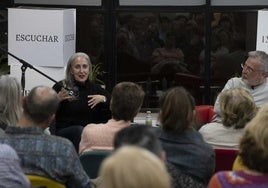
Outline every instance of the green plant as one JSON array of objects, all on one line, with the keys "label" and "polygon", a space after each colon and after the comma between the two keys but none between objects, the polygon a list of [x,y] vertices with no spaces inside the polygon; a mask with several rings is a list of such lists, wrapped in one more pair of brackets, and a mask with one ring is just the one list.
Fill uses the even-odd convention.
[{"label": "green plant", "polygon": [[90,80],[91,80],[98,83],[102,85],[106,85],[105,84],[99,77],[101,77],[103,75],[104,71],[102,69],[101,63],[96,63],[98,64],[92,64],[92,70]]}]

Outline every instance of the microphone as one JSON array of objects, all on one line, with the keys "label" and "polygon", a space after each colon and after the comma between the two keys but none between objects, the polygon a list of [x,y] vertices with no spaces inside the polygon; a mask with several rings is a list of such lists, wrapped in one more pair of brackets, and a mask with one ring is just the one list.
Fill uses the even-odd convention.
[{"label": "microphone", "polygon": [[79,91],[78,87],[75,86],[71,88],[64,86],[63,87],[64,89],[68,91],[68,95],[72,97],[68,99],[69,101],[78,100],[79,98]]},{"label": "microphone", "polygon": [[69,96],[73,96],[71,97],[78,98],[79,96],[79,92],[78,87],[74,86],[72,89],[68,89],[69,93]]},{"label": "microphone", "polygon": [[9,55],[14,58],[22,64],[21,69],[22,73],[21,78],[21,83],[23,94],[25,93],[25,72],[27,68],[29,68],[37,72],[47,78],[55,83],[57,83],[57,81],[52,78],[39,70],[35,68],[35,67],[24,60],[14,55],[1,47],[0,46],[0,51],[1,51]]}]

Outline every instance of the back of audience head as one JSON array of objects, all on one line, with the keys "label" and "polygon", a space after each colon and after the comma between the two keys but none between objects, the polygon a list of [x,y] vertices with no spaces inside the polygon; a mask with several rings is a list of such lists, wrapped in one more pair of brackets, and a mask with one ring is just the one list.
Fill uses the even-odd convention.
[{"label": "back of audience head", "polygon": [[159,115],[160,123],[163,129],[163,130],[168,131],[179,133],[181,133],[190,128],[194,128],[195,126],[195,103],[193,98],[189,93],[189,92],[182,87],[176,87],[168,89],[160,99],[160,110]]},{"label": "back of audience head", "polygon": [[229,127],[233,126],[235,129],[244,128],[244,127],[248,121],[249,122],[255,115],[257,109],[253,98],[250,93],[246,89],[242,88],[236,88],[234,89],[224,90],[220,95],[219,97],[220,105],[222,116],[222,121],[223,125]]},{"label": "back of audience head", "polygon": [[163,188],[171,188],[171,183],[170,178],[166,170],[163,162],[156,156],[150,152],[143,148],[135,146],[122,146],[110,156],[102,163],[100,171],[100,175],[103,181],[103,187],[108,188],[148,188],[152,187]]},{"label": "back of audience head", "polygon": [[121,147],[127,145],[133,145],[141,147],[146,149],[150,151],[159,157],[163,159],[165,158],[164,154],[160,141],[157,137],[153,131],[151,127],[142,125],[132,125],[134,126],[129,126],[124,128],[117,132],[114,138],[114,149],[116,150]]},{"label": "back of audience head", "polygon": [[51,123],[46,121],[51,120],[53,120],[55,114],[58,107],[59,101],[57,94],[52,88],[44,86],[36,86],[31,90],[29,94],[23,101],[24,115],[35,123],[39,124],[46,123],[44,124],[48,124]]},{"label": "back of audience head", "polygon": [[267,174],[268,172],[268,128],[267,124],[268,120],[268,104],[265,104],[259,111],[255,117],[247,124],[245,128],[245,132],[240,142],[240,147],[239,154],[241,158],[242,162],[248,169],[256,171],[262,173]]},{"label": "back of audience head", "polygon": [[116,120],[123,120],[128,121],[133,120],[139,111],[142,105],[145,94],[141,87],[138,85],[132,82],[121,82],[116,85],[113,89],[111,96],[110,109],[112,113],[112,117]]},{"label": "back of audience head", "polygon": [[16,125],[22,112],[22,108],[21,101],[22,99],[21,88],[20,84],[16,78],[8,75],[2,75],[0,78],[0,122],[1,122],[6,126],[2,128],[4,128],[9,125]]}]

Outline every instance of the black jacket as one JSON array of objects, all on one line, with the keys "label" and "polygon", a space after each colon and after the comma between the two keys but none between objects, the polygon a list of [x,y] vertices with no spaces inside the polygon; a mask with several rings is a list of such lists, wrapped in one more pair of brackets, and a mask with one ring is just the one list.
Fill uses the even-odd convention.
[{"label": "black jacket", "polygon": [[[88,81],[84,84],[80,84],[82,83],[75,82],[75,95],[77,95],[76,100],[65,100],[61,102],[57,111],[55,121],[56,130],[70,126],[75,125],[80,125],[85,126],[90,123],[103,123],[108,121],[111,117],[111,113],[109,109],[110,98],[110,94],[104,89],[101,86],[90,81]],[[107,98],[106,102],[98,104],[92,110],[88,105],[88,95],[94,95],[97,94],[103,95]],[[63,86],[63,82],[61,81],[53,85],[53,89],[57,92],[59,92]]]}]

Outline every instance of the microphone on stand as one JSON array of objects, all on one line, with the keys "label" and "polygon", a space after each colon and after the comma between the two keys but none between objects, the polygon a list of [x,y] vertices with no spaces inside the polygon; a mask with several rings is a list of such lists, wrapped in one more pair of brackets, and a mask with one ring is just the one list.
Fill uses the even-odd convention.
[{"label": "microphone on stand", "polygon": [[[1,47],[0,46],[0,50],[16,59],[22,64],[21,68],[22,72],[21,79],[21,83],[23,96],[25,96],[25,72],[28,67],[34,70],[47,78],[55,83],[57,83],[57,81],[45,74],[39,70],[35,68],[35,67],[28,63],[24,60],[19,58],[6,50]],[[69,95],[72,96],[72,100],[77,100],[79,97],[79,91],[77,87],[68,88],[64,83],[62,86],[62,87],[67,90],[69,91]]]},{"label": "microphone on stand", "polygon": [[49,79],[55,83],[57,83],[57,81],[50,77],[34,67],[30,64],[25,61],[26,60],[21,59],[18,57],[9,52],[1,47],[0,46],[0,50],[5,53],[6,53],[11,56],[17,60],[22,64],[21,68],[22,72],[21,79],[21,83],[23,94],[24,96],[25,94],[25,72],[28,67],[32,69]]}]

